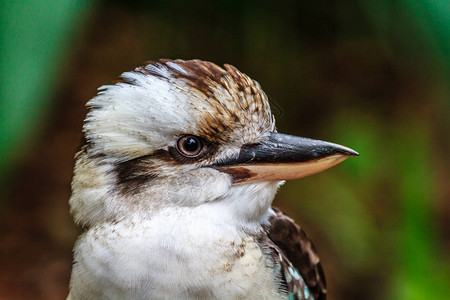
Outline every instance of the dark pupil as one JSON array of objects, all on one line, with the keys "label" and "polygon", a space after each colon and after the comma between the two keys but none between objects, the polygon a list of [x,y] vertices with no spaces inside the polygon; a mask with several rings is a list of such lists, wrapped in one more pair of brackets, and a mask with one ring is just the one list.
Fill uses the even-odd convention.
[{"label": "dark pupil", "polygon": [[184,145],[185,150],[189,152],[194,152],[198,150],[199,144],[197,140],[193,138],[189,138],[185,140]]}]

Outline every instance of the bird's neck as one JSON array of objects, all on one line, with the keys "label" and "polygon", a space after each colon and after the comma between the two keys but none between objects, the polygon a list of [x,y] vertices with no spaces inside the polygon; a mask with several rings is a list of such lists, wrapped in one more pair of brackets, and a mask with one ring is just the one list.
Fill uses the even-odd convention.
[{"label": "bird's neck", "polygon": [[241,228],[247,228],[250,230],[255,227],[259,228],[262,224],[267,222],[269,215],[269,211],[277,190],[281,182],[267,182],[265,183],[257,183],[234,186],[229,190],[227,194],[219,200],[209,204],[212,209],[217,209],[218,212],[222,211],[226,211],[230,216],[231,221]]},{"label": "bird's neck", "polygon": [[[193,218],[201,218],[215,224],[225,224],[236,229],[248,234],[254,234],[261,230],[261,225],[267,223],[270,213],[270,208],[277,190],[281,182],[270,182],[266,183],[255,183],[231,187],[228,191],[218,198],[210,201],[206,201],[200,204],[194,205],[180,205],[179,200],[164,199],[164,205],[159,206],[157,205],[135,209],[133,213],[123,219],[132,219],[138,222],[151,219],[156,216],[165,215],[169,218],[182,214],[186,219]],[[141,198],[139,203],[146,203]],[[151,195],[146,196],[151,198]]]}]

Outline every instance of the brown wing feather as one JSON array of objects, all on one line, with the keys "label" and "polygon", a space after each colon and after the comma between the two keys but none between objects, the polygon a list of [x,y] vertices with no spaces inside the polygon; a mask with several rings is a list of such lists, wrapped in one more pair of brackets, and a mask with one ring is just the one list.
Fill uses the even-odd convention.
[{"label": "brown wing feather", "polygon": [[316,300],[326,300],[326,285],[325,276],[318,256],[315,248],[311,241],[303,230],[290,218],[284,214],[277,208],[273,207],[275,214],[269,218],[269,224],[266,230],[270,239],[295,268],[296,268],[307,285],[309,290]]}]

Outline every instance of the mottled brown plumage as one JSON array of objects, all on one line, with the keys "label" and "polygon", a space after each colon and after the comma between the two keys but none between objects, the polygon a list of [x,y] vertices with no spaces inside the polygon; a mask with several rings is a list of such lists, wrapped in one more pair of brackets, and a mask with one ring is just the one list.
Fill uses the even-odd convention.
[{"label": "mottled brown plumage", "polygon": [[277,208],[273,208],[276,213],[269,220],[269,224],[266,228],[267,235],[273,243],[271,249],[275,255],[277,255],[281,258],[275,258],[282,261],[280,263],[284,270],[290,266],[298,270],[302,278],[301,280],[292,279],[290,282],[283,278],[288,289],[291,293],[294,288],[299,289],[298,287],[303,288],[305,282],[308,287],[315,300],[326,300],[326,285],[325,276],[318,256],[315,248],[303,229],[302,229],[290,218],[284,214]]}]

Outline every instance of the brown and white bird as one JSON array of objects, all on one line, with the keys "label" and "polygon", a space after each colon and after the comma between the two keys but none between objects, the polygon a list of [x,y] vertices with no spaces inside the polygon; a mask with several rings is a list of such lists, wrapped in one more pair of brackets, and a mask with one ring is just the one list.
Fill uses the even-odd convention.
[{"label": "brown and white bird", "polygon": [[325,277],[314,247],[302,229],[280,211],[271,207],[276,191],[283,181],[307,176],[329,168],[358,153],[350,149],[336,144],[277,133],[267,97],[258,83],[230,65],[220,67],[212,63],[198,60],[159,60],[122,74],[118,83],[101,87],[98,95],[88,102],[89,111],[83,127],[86,143],[77,154],[70,203],[75,222],[85,229],[74,246],[74,261],[68,299],[326,299]]}]

